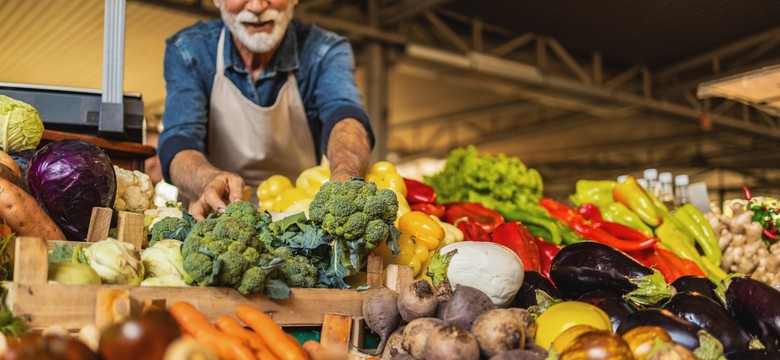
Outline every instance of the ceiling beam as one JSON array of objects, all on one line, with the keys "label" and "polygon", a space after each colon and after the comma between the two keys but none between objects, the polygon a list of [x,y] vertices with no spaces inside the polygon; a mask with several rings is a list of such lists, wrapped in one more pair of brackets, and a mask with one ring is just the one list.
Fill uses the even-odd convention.
[{"label": "ceiling beam", "polygon": [[403,1],[400,5],[390,8],[384,10],[380,13],[381,23],[384,26],[388,26],[417,16],[433,8],[451,1],[452,0],[413,0],[411,1]]},{"label": "ceiling beam", "polygon": [[736,54],[754,46],[756,46],[769,41],[780,34],[780,26],[773,29],[748,37],[711,51],[703,53],[673,65],[657,70],[654,75],[655,78],[660,79],[666,78],[674,75],[680,72],[710,63],[715,59]]},{"label": "ceiling beam", "polygon": [[451,113],[409,120],[393,124],[393,130],[399,130],[409,128],[415,128],[433,125],[443,122],[450,124],[472,120],[476,118],[509,116],[527,112],[535,109],[539,106],[537,104],[520,103],[516,102],[497,104],[471,109],[462,110]]}]

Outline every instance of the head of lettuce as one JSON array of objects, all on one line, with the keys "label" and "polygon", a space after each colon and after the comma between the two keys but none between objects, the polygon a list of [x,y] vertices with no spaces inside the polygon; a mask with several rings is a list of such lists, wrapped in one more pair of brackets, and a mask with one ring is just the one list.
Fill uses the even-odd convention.
[{"label": "head of lettuce", "polygon": [[13,153],[36,148],[40,142],[44,128],[42,120],[37,110],[29,104],[11,98],[6,96],[0,95],[0,150],[9,153]]}]

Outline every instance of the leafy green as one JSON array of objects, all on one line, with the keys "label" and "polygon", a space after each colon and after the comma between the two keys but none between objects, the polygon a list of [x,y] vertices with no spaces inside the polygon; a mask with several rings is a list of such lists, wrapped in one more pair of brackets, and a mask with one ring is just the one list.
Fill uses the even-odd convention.
[{"label": "leafy green", "polygon": [[451,151],[443,170],[431,176],[425,177],[425,182],[434,188],[441,202],[456,201],[480,202],[487,207],[493,209],[496,203],[502,203],[514,205],[533,203],[538,203],[542,196],[543,188],[542,178],[537,170],[528,168],[516,157],[508,157],[503,154],[494,155],[488,154],[480,155],[474,146],[469,146]]},{"label": "leafy green", "polygon": [[20,317],[16,316],[5,306],[6,302],[5,299],[8,291],[3,287],[0,287],[0,333],[6,336],[16,337],[29,331],[29,328]]},{"label": "leafy green", "polygon": [[[78,263],[86,264],[87,260],[82,249],[81,243],[75,247],[66,244],[62,242],[55,242],[54,248],[48,252],[48,264],[77,262]],[[74,252],[76,258],[74,259]]]},{"label": "leafy green", "polygon": [[24,102],[2,95],[0,95],[0,150],[9,153],[13,153],[36,148],[41,140],[44,128],[43,122],[37,110],[32,106]]}]

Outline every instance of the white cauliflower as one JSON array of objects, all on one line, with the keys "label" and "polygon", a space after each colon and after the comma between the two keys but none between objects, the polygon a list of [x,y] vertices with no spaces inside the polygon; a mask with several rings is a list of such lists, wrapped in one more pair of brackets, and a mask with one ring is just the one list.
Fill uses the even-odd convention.
[{"label": "white cauliflower", "polygon": [[114,168],[116,174],[117,188],[116,199],[114,205],[114,209],[118,211],[127,211],[131,212],[142,213],[153,205],[154,191],[154,187],[148,175],[136,170],[132,171],[121,168],[115,165]]},{"label": "white cauliflower", "polygon": [[152,209],[145,210],[143,213],[145,218],[144,221],[147,231],[151,231],[153,225],[163,219],[167,217],[172,217],[183,218],[182,208],[183,209],[182,203],[172,203],[168,202],[170,203],[166,203],[166,207],[159,207]]}]

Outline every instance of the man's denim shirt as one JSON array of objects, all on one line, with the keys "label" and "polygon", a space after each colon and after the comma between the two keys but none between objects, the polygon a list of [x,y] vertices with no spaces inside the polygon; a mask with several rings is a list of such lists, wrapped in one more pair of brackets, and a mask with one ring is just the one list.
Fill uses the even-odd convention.
[{"label": "man's denim shirt", "polygon": [[216,65],[217,46],[221,30],[225,29],[225,45],[224,52],[225,76],[249,99],[260,106],[267,107],[275,103],[278,93],[286,81],[289,71],[295,73],[315,147],[317,162],[326,151],[330,131],[337,122],[345,118],[355,118],[365,126],[373,146],[374,140],[368,117],[362,106],[361,97],[354,80],[354,58],[350,44],[345,38],[311,25],[304,25],[294,21],[290,23],[281,44],[270,63],[258,78],[253,82],[231,39],[231,33],[224,25],[223,20],[213,20],[206,23],[201,22],[180,31],[167,40],[164,62],[164,72],[167,93],[163,118],[164,129],[159,139],[158,147],[163,176],[170,183],[169,167],[173,158],[179,151],[192,149],[207,153],[208,111]]}]

